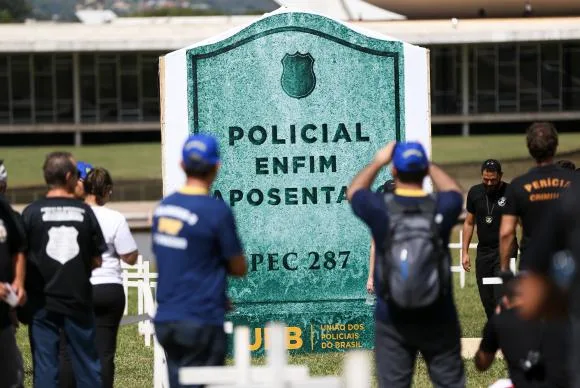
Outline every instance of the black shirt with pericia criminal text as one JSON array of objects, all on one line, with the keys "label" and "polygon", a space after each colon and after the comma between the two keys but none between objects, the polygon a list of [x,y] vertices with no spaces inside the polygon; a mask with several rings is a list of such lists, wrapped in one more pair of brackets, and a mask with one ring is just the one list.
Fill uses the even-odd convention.
[{"label": "black shirt with pericia criminal text", "polygon": [[507,199],[505,195],[508,185],[507,183],[501,182],[499,188],[494,193],[488,194],[483,184],[479,184],[474,186],[469,190],[466,201],[466,210],[474,216],[477,229],[478,243],[477,250],[478,254],[483,255],[491,253],[499,253],[499,232],[501,221],[501,217],[507,205]]},{"label": "black shirt with pericia criminal text", "polygon": [[561,196],[570,186],[574,176],[574,171],[561,168],[556,165],[549,165],[533,168],[526,173],[514,179],[511,183],[506,192],[507,203],[503,214],[516,216],[521,219],[523,230],[523,235],[521,245],[521,251],[524,252],[534,231],[546,221],[546,217],[548,213],[558,201]]},{"label": "black shirt with pericia criminal text", "polygon": [[87,319],[92,313],[92,287],[90,281],[93,259],[106,251],[106,245],[98,222],[90,207],[77,199],[64,198],[46,198],[35,201],[24,210],[22,216],[29,245],[26,285],[31,311],[42,308],[81,320]]}]

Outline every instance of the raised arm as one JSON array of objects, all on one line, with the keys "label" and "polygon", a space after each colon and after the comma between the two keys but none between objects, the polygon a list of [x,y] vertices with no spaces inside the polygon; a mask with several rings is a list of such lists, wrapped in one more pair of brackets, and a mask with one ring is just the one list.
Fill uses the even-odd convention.
[{"label": "raised arm", "polygon": [[367,291],[370,293],[374,293],[374,275],[375,255],[376,249],[374,239],[371,239],[370,255],[369,260],[369,272],[367,282]]},{"label": "raised arm", "polygon": [[387,165],[391,162],[393,152],[396,142],[391,142],[385,147],[377,152],[372,162],[366,166],[363,170],[358,173],[352,181],[347,190],[347,198],[350,202],[356,192],[362,189],[369,189],[381,168]]},{"label": "raised arm", "polygon": [[429,174],[434,185],[438,192],[442,192],[455,191],[462,194],[462,189],[455,179],[448,175],[446,172],[436,165],[432,163],[429,170]]}]

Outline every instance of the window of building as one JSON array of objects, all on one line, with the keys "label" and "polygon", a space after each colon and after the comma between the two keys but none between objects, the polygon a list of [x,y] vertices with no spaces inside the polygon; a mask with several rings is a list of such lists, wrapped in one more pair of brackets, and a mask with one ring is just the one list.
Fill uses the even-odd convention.
[{"label": "window of building", "polygon": [[72,54],[57,54],[55,57],[55,68],[56,90],[56,105],[55,110],[56,122],[67,123],[74,122],[74,102],[73,69]]},{"label": "window of building", "polygon": [[32,105],[33,97],[32,93],[31,76],[32,72],[31,59],[31,55],[15,55],[10,57],[10,67],[12,107],[13,123],[21,124],[25,123],[27,124],[32,123],[33,119],[32,110]]},{"label": "window of building", "polygon": [[80,83],[81,117],[81,122],[96,122],[98,114],[97,97],[97,82],[96,59],[94,54],[82,54],[79,56],[80,76]]},{"label": "window of building", "polygon": [[496,46],[477,46],[475,49],[475,65],[474,70],[475,74],[476,100],[477,113],[488,113],[497,111],[497,66],[498,62],[497,57],[497,50]]},{"label": "window of building", "polygon": [[580,111],[580,42],[563,44],[562,51],[562,74],[563,96],[563,110],[571,110]]},{"label": "window of building", "polygon": [[460,60],[458,56],[460,55],[460,47],[435,47],[431,49],[431,80],[432,102],[432,112],[435,114],[458,114],[461,110],[460,83]]},{"label": "window of building", "polygon": [[54,68],[54,56],[51,54],[33,55],[34,69],[34,115],[36,123],[49,123],[54,122],[55,116],[56,90]]},{"label": "window of building", "polygon": [[513,45],[500,45],[497,49],[498,64],[497,71],[497,92],[498,96],[497,101],[497,112],[507,112],[505,113],[517,112],[518,108],[518,92],[517,73],[518,67],[517,54],[517,46]]},{"label": "window of building", "polygon": [[0,56],[0,124],[9,124],[11,121],[11,102],[10,93],[10,75],[8,62],[10,57],[6,56]]},{"label": "window of building", "polygon": [[519,63],[520,67],[519,78],[519,88],[520,110],[522,112],[537,112],[539,109],[539,71],[540,67],[539,54],[539,46],[535,44],[533,45],[524,45],[520,46],[519,55]]}]

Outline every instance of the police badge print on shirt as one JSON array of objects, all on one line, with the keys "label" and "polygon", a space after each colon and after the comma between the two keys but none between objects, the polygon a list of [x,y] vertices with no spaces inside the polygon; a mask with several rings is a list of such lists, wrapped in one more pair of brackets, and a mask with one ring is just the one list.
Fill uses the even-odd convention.
[{"label": "police badge print on shirt", "polygon": [[86,318],[91,314],[92,288],[90,281],[94,259],[107,249],[98,221],[90,207],[79,200],[64,197],[58,198],[41,198],[29,205],[23,212],[23,219],[29,242],[29,258],[28,263],[30,270],[27,275],[26,283],[29,294],[29,301],[40,306],[45,306],[47,310],[69,315],[81,320]]},{"label": "police badge print on shirt", "polygon": [[51,227],[48,232],[49,239],[46,248],[47,255],[53,259],[58,261],[62,264],[64,264],[77,256],[80,250],[77,240],[78,232],[75,227],[61,226],[59,227]]}]

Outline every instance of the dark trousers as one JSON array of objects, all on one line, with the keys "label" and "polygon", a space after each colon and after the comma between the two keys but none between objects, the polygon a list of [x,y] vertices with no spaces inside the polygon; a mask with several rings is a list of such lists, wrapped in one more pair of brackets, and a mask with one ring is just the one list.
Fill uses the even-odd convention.
[{"label": "dark trousers", "polygon": [[72,366],[77,386],[85,388],[101,388],[101,369],[95,344],[95,324],[92,318],[83,323],[61,314],[42,309],[34,313],[29,328],[29,334],[34,368],[34,375],[33,379],[35,388],[55,388],[59,386],[59,348],[61,340],[62,331],[66,337],[67,343],[67,351],[71,356]]},{"label": "dark trousers", "polygon": [[225,364],[225,359],[227,347],[227,341],[223,326],[207,326],[185,321],[178,322],[156,323],[155,328],[157,339],[165,351],[168,369],[170,387],[173,388],[187,387],[192,388],[200,388],[204,385],[180,385],[178,375],[180,367],[213,366],[221,366]]},{"label": "dark trousers", "polygon": [[[103,388],[112,388],[114,385],[115,361],[115,357],[119,325],[123,315],[125,304],[124,290],[121,284],[101,284],[93,286],[93,298],[96,326],[96,345],[102,369],[102,384]],[[75,388],[76,386],[73,372],[66,346],[61,346],[61,381],[60,388]]]},{"label": "dark trousers", "polygon": [[114,382],[116,345],[120,322],[122,318],[125,306],[125,298],[123,286],[119,284],[102,284],[93,286],[93,293],[96,323],[96,329],[97,349],[102,367],[102,372],[103,388],[113,388]]},{"label": "dark trousers", "polygon": [[502,295],[502,289],[501,285],[483,285],[483,278],[490,277],[497,277],[500,271],[499,252],[494,252],[482,254],[478,252],[476,260],[476,276],[480,299],[488,319],[495,313],[495,310]]},{"label": "dark trousers", "polygon": [[571,335],[572,339],[571,343],[570,352],[571,357],[569,362],[570,374],[572,381],[572,388],[580,388],[580,324],[580,317],[573,315],[571,317]]},{"label": "dark trousers", "polygon": [[13,325],[8,325],[0,328],[0,388],[19,388],[23,387],[23,371],[22,358],[16,342],[15,333],[15,329]]},{"label": "dark trousers", "polygon": [[460,330],[458,322],[442,323],[405,323],[398,325],[375,321],[375,359],[379,388],[407,388],[411,387],[415,363],[418,352],[422,354],[427,364],[429,375],[434,387],[439,388],[465,388],[465,382],[464,368],[461,356]]},{"label": "dark trousers", "polygon": [[61,330],[60,336],[59,357],[59,388],[76,388],[76,384],[75,377],[72,365],[71,359],[67,350],[68,346],[65,333]]}]

